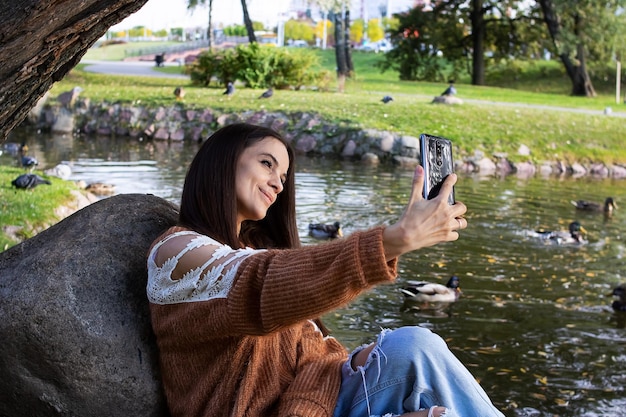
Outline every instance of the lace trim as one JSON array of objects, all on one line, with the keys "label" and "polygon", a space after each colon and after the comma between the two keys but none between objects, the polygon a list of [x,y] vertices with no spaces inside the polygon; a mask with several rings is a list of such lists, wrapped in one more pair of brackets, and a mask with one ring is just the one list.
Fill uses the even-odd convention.
[{"label": "lace trim", "polygon": [[[147,295],[151,303],[163,305],[190,302],[205,301],[216,298],[226,298],[237,274],[239,265],[246,257],[265,251],[248,248],[235,250],[228,246],[224,245],[209,237],[190,231],[181,231],[168,236],[156,245],[152,250],[148,258],[148,272]],[[182,256],[188,252],[205,246],[217,246],[204,264],[185,273],[181,279],[172,280],[172,274]],[[168,259],[160,267],[156,264],[155,258],[158,248],[170,239],[183,235],[197,235],[176,256]]]}]

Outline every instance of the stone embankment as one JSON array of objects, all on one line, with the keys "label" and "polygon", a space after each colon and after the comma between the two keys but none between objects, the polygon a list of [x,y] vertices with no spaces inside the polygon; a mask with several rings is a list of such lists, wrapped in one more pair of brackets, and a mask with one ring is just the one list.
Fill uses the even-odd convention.
[{"label": "stone embankment", "polygon": [[[110,136],[125,136],[152,140],[177,141],[201,141],[222,126],[238,122],[246,122],[270,127],[284,134],[292,143],[297,152],[304,154],[346,158],[370,164],[391,163],[406,166],[413,166],[418,163],[419,151],[418,137],[391,132],[365,129],[355,125],[330,123],[316,113],[302,112],[286,113],[261,110],[238,113],[225,113],[209,108],[193,108],[180,103],[167,107],[148,107],[106,103],[91,103],[86,99],[80,99],[69,108],[56,104],[43,104],[34,110],[29,120],[40,128],[61,132],[73,132]],[[486,155],[479,150],[470,155],[456,155],[457,172],[485,175],[504,175],[515,174],[521,177],[570,175],[576,177],[589,176],[619,178],[626,178],[626,166],[597,163],[570,163],[563,161],[547,161],[537,164],[530,161],[531,148],[523,144],[518,151],[519,156],[529,156],[528,161],[513,163],[506,154]]]}]

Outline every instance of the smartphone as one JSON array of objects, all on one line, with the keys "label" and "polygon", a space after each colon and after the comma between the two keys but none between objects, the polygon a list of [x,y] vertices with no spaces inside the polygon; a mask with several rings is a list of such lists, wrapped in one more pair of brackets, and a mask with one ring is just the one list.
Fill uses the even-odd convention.
[{"label": "smartphone", "polygon": [[[431,199],[437,196],[446,177],[450,174],[454,172],[454,163],[452,155],[452,144],[450,140],[445,138],[434,136],[427,134],[420,134],[420,150],[421,164],[424,169],[425,175],[423,193],[424,198]],[[448,203],[451,205],[455,204],[454,188],[448,198]]]}]

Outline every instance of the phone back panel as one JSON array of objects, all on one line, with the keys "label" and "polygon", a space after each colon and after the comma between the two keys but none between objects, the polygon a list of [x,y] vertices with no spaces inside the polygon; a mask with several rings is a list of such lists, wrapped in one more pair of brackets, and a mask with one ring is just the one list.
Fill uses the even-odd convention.
[{"label": "phone back panel", "polygon": [[[425,134],[421,134],[420,137],[421,162],[425,172],[425,177],[423,194],[425,198],[431,199],[437,196],[446,177],[450,174],[454,172],[454,165],[452,153],[452,145],[451,141],[445,138]],[[448,199],[449,204],[455,204],[454,188]]]}]

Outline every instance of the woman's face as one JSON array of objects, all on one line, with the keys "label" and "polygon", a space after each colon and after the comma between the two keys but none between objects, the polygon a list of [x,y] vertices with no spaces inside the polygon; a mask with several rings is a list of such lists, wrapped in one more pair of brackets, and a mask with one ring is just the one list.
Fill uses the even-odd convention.
[{"label": "woman's face", "polygon": [[289,167],[289,156],[285,144],[273,137],[266,137],[245,149],[238,159],[236,170],[237,219],[239,227],[244,220],[260,220],[264,218],[270,206],[275,202],[278,195],[283,189],[283,184],[286,178]]}]

